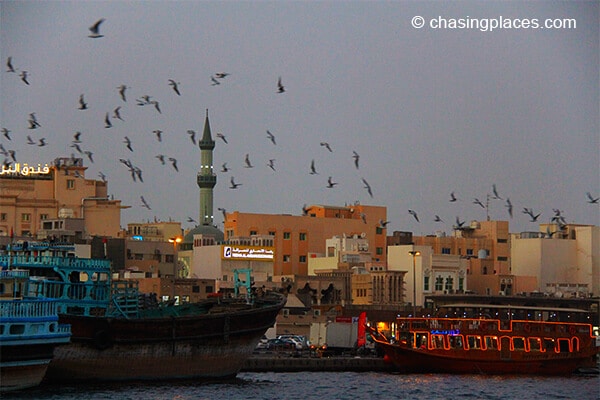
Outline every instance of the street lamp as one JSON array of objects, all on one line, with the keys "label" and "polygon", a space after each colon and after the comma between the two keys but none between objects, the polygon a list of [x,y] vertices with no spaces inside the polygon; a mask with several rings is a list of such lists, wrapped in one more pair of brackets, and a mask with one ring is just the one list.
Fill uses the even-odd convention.
[{"label": "street lamp", "polygon": [[413,317],[416,317],[416,284],[417,286],[416,277],[416,257],[421,255],[420,251],[418,251],[412,250],[414,251],[409,251],[409,254],[412,255],[413,261]]},{"label": "street lamp", "polygon": [[168,239],[169,243],[173,243],[173,257],[174,261],[173,266],[173,270],[172,291],[172,298],[174,302],[176,293],[175,286],[177,271],[177,255],[178,257],[177,249],[177,245],[183,241],[182,237],[178,236],[174,237],[172,237]]}]

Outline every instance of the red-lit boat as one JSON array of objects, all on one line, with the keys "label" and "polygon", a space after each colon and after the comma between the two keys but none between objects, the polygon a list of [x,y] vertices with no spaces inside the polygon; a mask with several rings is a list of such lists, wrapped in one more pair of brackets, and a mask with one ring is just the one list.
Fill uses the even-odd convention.
[{"label": "red-lit boat", "polygon": [[553,309],[537,307],[517,307],[494,305],[452,305],[444,307],[438,317],[417,318],[411,317],[398,317],[394,329],[388,336],[372,327],[368,328],[374,340],[385,352],[386,358],[392,362],[399,372],[431,373],[568,375],[580,369],[596,367],[599,350],[586,312],[578,309]]}]

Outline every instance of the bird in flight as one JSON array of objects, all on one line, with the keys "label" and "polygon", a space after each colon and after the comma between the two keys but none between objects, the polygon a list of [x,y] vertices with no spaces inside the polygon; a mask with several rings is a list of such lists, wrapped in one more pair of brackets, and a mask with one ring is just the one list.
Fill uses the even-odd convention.
[{"label": "bird in flight", "polygon": [[155,130],[152,132],[156,135],[158,142],[162,142],[162,135],[163,131],[161,130]]},{"label": "bird in flight", "polygon": [[217,133],[216,136],[221,139],[222,139],[225,144],[229,144],[228,143],[225,136],[221,133]]},{"label": "bird in flight", "polygon": [[216,80],[214,76],[211,76],[211,83],[212,81],[211,85],[214,86],[222,84],[217,80],[217,78]]},{"label": "bird in flight", "polygon": [[125,120],[121,117],[120,112],[121,106],[119,106],[114,109],[113,113],[114,118],[118,119],[122,121],[124,121]]},{"label": "bird in flight", "polygon": [[525,214],[529,215],[531,218],[530,222],[536,222],[541,213],[535,214],[534,215],[533,209],[525,208],[524,208],[522,212]]},{"label": "bird in flight", "polygon": [[268,164],[267,164],[274,172],[275,170],[274,164],[275,160],[276,159],[270,159]]},{"label": "bird in flight", "polygon": [[28,72],[26,71],[22,71],[20,75],[21,79],[25,84],[29,85],[28,78]]},{"label": "bird in flight", "polygon": [[173,168],[178,172],[177,159],[173,158],[174,157],[169,157],[169,161],[171,162]]},{"label": "bird in flight", "polygon": [[106,183],[106,175],[100,171],[98,174],[98,175],[104,183],[105,181]]},{"label": "bird in flight", "polygon": [[151,210],[151,208],[148,203],[145,199],[144,196],[140,196],[141,202],[142,202],[142,206],[148,209],[149,210]]},{"label": "bird in flight", "polygon": [[197,223],[197,221],[191,217],[188,217],[187,220],[187,222],[193,223]]},{"label": "bird in flight", "polygon": [[509,198],[507,196],[505,207],[507,207],[509,215],[512,219],[513,215],[513,206]]},{"label": "bird in flight", "polygon": [[29,114],[30,117],[28,121],[30,125],[29,128],[30,129],[36,129],[41,126],[37,120],[37,119],[34,112]]},{"label": "bird in flight", "polygon": [[4,136],[5,137],[9,140],[11,140],[10,133],[11,131],[6,128],[2,128],[2,133]]},{"label": "bird in flight", "polygon": [[81,142],[80,138],[82,133],[79,131],[78,131],[74,134],[72,143],[81,143]]},{"label": "bird in flight", "polygon": [[389,223],[391,221],[385,221],[382,219],[380,219],[379,222],[380,227],[382,228],[386,228],[386,227]]},{"label": "bird in flight", "polygon": [[165,155],[161,154],[159,154],[154,157],[160,160],[158,161],[160,161],[162,165],[165,165]]},{"label": "bird in flight", "polygon": [[112,128],[112,124],[109,117],[109,113],[107,112],[105,116],[105,128]]},{"label": "bird in flight", "polygon": [[30,137],[32,136],[27,135],[27,143],[30,145],[34,145],[37,143]]},{"label": "bird in flight", "polygon": [[78,153],[82,153],[83,152],[81,148],[78,143],[73,142],[70,147],[74,148]]},{"label": "bird in flight", "polygon": [[227,213],[226,209],[221,207],[218,207],[218,211],[221,211],[223,216],[224,221],[225,220],[228,219],[225,217],[227,217],[226,213]]},{"label": "bird in flight", "polygon": [[232,189],[236,189],[243,184],[240,183],[236,183],[234,180],[234,177],[232,176],[230,180],[230,188]]},{"label": "bird in flight", "polygon": [[310,167],[310,174],[313,175],[318,174],[318,172],[317,172],[315,167],[315,163],[314,158],[311,162]]},{"label": "bird in flight", "polygon": [[332,150],[329,144],[330,143],[324,142],[320,142],[320,145],[324,147],[330,152],[332,152]]},{"label": "bird in flight", "polygon": [[367,217],[365,213],[360,213],[360,216],[364,224],[367,224],[367,221],[366,217]]},{"label": "bird in flight", "polygon": [[94,163],[93,158],[93,153],[90,151],[86,151],[88,150],[84,151],[84,154],[86,154],[91,163]]},{"label": "bird in flight", "polygon": [[117,88],[119,92],[119,94],[122,100],[125,102],[127,101],[125,92],[128,87],[124,84],[123,84],[118,87]]},{"label": "bird in flight", "polygon": [[179,83],[179,82],[174,81],[173,79],[169,79],[169,85],[172,86],[172,87],[176,94],[180,96],[181,95],[178,87]]},{"label": "bird in flight", "polygon": [[91,33],[88,37],[93,38],[100,38],[104,36],[100,34],[99,31],[100,25],[106,20],[103,18],[101,18],[92,25],[89,29]]},{"label": "bird in flight", "polygon": [[329,175],[328,180],[327,188],[332,188],[339,183],[333,181],[331,175],[330,177]]},{"label": "bird in flight", "polygon": [[591,204],[598,204],[600,200],[600,197],[595,198],[590,194],[592,193],[588,192],[586,193],[588,200],[587,202]]},{"label": "bird in flight", "polygon": [[215,77],[221,79],[225,78],[227,76],[231,74],[225,72],[221,72],[219,73],[215,73]]},{"label": "bird in flight", "polygon": [[88,106],[84,99],[84,94],[81,94],[79,98],[79,110],[84,110],[88,109]]},{"label": "bird in flight", "polygon": [[132,153],[133,151],[133,149],[132,148],[130,139],[126,136],[125,135],[123,143],[125,143],[128,150],[129,149]]},{"label": "bird in flight", "polygon": [[12,64],[12,57],[8,57],[7,59],[7,63],[6,63],[8,70],[7,68],[7,72],[11,72],[16,73],[16,71]]},{"label": "bird in flight", "polygon": [[473,204],[476,204],[480,206],[485,209],[485,207],[483,203],[477,198],[474,198]]},{"label": "bird in flight", "polygon": [[456,199],[454,192],[455,191],[451,192],[450,196],[450,200],[448,201],[452,202],[456,202],[457,201],[457,197]]},{"label": "bird in flight", "polygon": [[194,145],[196,145],[196,141],[195,137],[196,133],[194,130],[187,130],[187,134],[189,135],[191,140]]},{"label": "bird in flight", "polygon": [[277,85],[278,89],[277,93],[281,93],[285,92],[285,87],[283,86],[281,76],[280,78],[279,76]]},{"label": "bird in flight", "polygon": [[457,215],[456,220],[456,226],[455,224],[454,229],[462,229],[465,222],[466,221],[460,221],[459,217]]},{"label": "bird in flight", "polygon": [[221,172],[227,172],[230,170],[227,166],[227,163],[226,162],[222,164]]},{"label": "bird in flight", "polygon": [[408,210],[409,214],[410,214],[415,218],[417,222],[420,222],[417,214],[414,210],[410,210],[410,209]]},{"label": "bird in flight", "polygon": [[248,152],[245,157],[245,166],[243,167],[248,168],[253,168],[253,166],[250,161]]},{"label": "bird in flight", "polygon": [[373,195],[371,187],[368,182],[367,182],[365,178],[361,178],[362,181],[364,185],[364,188],[367,189],[368,193],[371,196],[369,197],[373,197]]},{"label": "bird in flight", "polygon": [[355,151],[353,151],[353,156],[354,162],[356,169],[359,169],[359,158],[360,158],[359,154]]},{"label": "bird in flight", "polygon": [[434,222],[443,222],[441,223],[445,222],[438,216],[440,215],[435,215],[434,220]]},{"label": "bird in flight", "polygon": [[268,129],[266,132],[268,137],[275,146],[276,144],[275,137]]},{"label": "bird in flight", "polygon": [[493,199],[497,199],[502,200],[502,199],[499,195],[497,191],[496,185],[494,183],[492,186],[493,195]]}]

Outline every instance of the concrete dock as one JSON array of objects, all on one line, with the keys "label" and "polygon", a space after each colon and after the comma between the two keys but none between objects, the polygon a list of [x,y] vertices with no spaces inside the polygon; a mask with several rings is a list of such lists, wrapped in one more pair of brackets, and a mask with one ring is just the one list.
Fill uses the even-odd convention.
[{"label": "concrete dock", "polygon": [[391,372],[395,369],[391,364],[384,362],[383,358],[375,357],[297,357],[270,355],[254,355],[247,360],[245,367],[241,371],[248,372],[295,372],[306,371],[321,372],[326,371],[335,372],[340,371],[363,372],[368,371]]}]

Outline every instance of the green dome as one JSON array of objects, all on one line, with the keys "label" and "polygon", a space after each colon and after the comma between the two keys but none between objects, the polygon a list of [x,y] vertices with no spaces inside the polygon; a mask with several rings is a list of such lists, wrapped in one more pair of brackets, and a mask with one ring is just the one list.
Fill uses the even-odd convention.
[{"label": "green dome", "polygon": [[193,246],[194,235],[199,234],[206,236],[211,236],[215,238],[215,243],[222,243],[224,240],[224,233],[214,226],[206,224],[207,225],[199,225],[194,228],[187,233],[184,237],[182,242],[180,246],[180,250],[191,250]]}]

